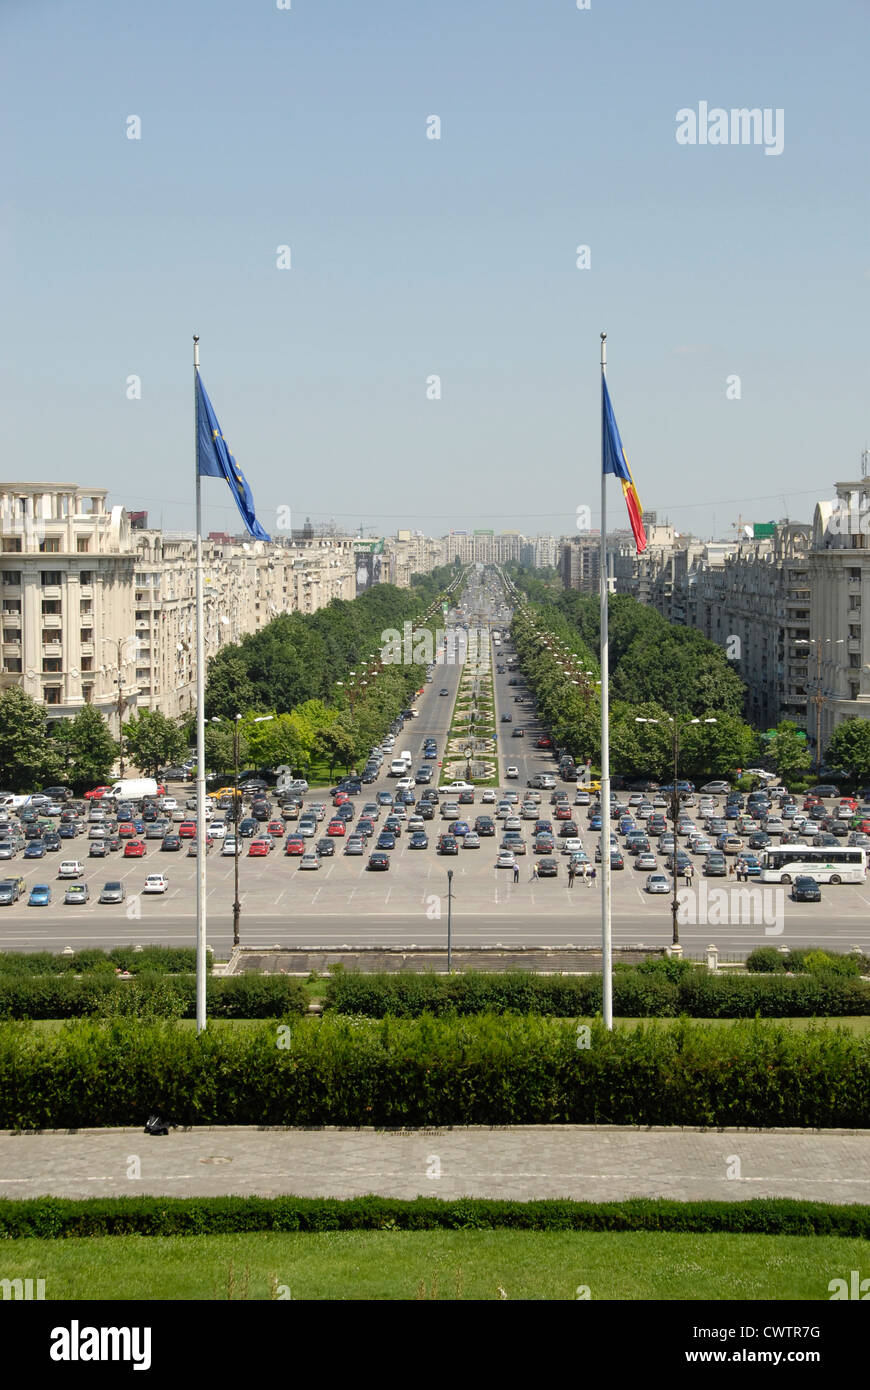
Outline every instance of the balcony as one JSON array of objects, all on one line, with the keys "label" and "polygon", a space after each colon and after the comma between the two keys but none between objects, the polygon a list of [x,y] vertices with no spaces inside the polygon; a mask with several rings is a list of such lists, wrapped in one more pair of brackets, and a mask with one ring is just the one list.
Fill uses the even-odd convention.
[{"label": "balcony", "polygon": [[42,655],[44,659],[59,658],[63,656],[62,644],[59,640],[47,643],[43,643],[42,648]]},{"label": "balcony", "polygon": [[61,613],[43,613],[41,616],[42,627],[49,629],[61,629],[63,620]]}]

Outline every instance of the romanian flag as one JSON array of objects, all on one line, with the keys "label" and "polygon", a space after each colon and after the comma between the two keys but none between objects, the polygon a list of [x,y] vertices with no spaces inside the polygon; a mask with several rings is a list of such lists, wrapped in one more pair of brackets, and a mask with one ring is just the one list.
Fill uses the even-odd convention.
[{"label": "romanian flag", "polygon": [[638,555],[648,546],[642,518],[642,509],[616,423],[605,377],[602,370],[603,448],[603,473],[615,474],[621,481]]}]

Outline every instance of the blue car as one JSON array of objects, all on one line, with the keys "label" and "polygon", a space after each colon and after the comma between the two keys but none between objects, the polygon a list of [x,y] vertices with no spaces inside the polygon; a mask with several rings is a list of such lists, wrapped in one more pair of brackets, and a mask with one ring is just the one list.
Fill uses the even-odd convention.
[{"label": "blue car", "polygon": [[455,821],[450,824],[449,833],[455,837],[463,837],[469,833],[470,827],[468,823],[464,821]]},{"label": "blue car", "polygon": [[25,848],[23,858],[36,859],[45,857],[46,849],[44,843],[40,840],[29,841]]},{"label": "blue car", "polygon": [[395,848],[396,841],[394,834],[386,830],[381,832],[378,838],[376,846],[377,850],[391,850]]},{"label": "blue car", "polygon": [[758,877],[761,873],[761,866],[760,861],[757,856],[745,853],[742,857],[749,877]]},{"label": "blue car", "polygon": [[28,905],[35,906],[46,906],[50,904],[52,896],[50,886],[43,884],[37,884],[32,887],[28,901]]},{"label": "blue car", "polygon": [[438,751],[437,748],[429,748],[425,750],[423,755],[425,759],[436,759],[438,755]]},{"label": "blue car", "polygon": [[409,849],[426,849],[429,843],[427,835],[423,832],[418,832],[412,833],[409,843]]},{"label": "blue car", "polygon": [[596,814],[590,819],[589,826],[589,830],[601,830],[602,826],[602,818],[600,814]]}]

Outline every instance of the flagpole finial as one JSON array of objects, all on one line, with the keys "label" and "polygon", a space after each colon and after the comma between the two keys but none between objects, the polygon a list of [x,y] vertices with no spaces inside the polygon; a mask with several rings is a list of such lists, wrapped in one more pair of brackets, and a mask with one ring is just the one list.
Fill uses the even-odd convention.
[{"label": "flagpole finial", "polygon": [[602,340],[602,341],[606,340],[607,335],[606,332],[599,333]]},{"label": "flagpole finial", "polygon": [[198,343],[200,339],[199,340],[199,335],[195,334],[194,333],[193,338],[194,343]]}]

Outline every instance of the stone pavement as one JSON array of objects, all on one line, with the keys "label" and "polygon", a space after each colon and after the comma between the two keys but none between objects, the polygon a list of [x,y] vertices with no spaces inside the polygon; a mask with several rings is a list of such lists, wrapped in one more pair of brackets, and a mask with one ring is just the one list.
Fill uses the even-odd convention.
[{"label": "stone pavement", "polygon": [[0,1197],[24,1198],[47,1194],[72,1198],[149,1194],[178,1196],[239,1195],[355,1196],[369,1193],[408,1199],[416,1196],[617,1200],[634,1196],[730,1200],[775,1196],[858,1203],[870,1203],[870,1132],[555,1126],[471,1127],[407,1130],[200,1127],[172,1130],[167,1137],[150,1137],[135,1128],[0,1134]]}]

